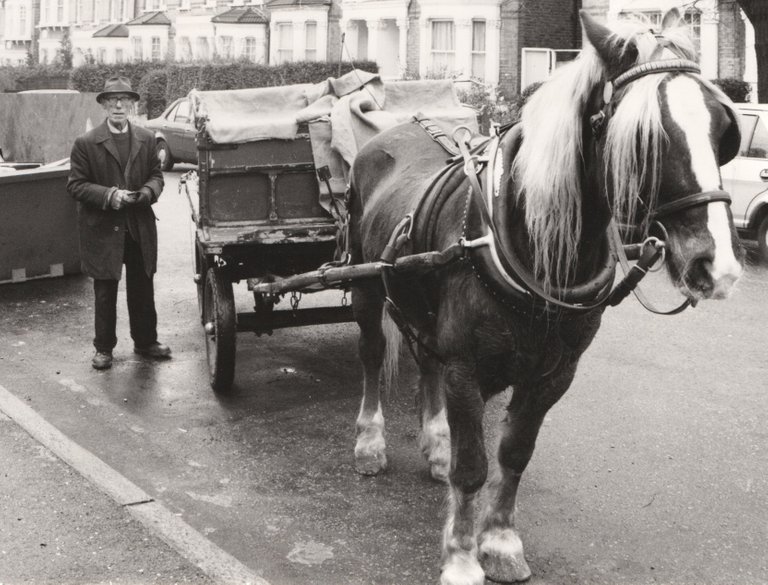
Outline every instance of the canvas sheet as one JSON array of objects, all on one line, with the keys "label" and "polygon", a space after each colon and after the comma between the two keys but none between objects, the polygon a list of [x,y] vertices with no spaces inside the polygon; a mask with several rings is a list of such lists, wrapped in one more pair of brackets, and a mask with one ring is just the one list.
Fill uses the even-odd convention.
[{"label": "canvas sheet", "polygon": [[300,123],[308,125],[316,169],[324,169],[327,180],[319,180],[322,206],[331,211],[331,199],[341,200],[346,189],[350,166],[361,147],[375,135],[393,126],[411,120],[416,114],[433,119],[449,136],[456,126],[464,125],[477,132],[476,110],[459,103],[451,80],[392,81],[384,83],[378,75],[359,70],[354,70],[338,78],[330,78],[318,84],[304,84],[270,88],[202,92],[193,90],[190,94],[198,117],[205,116],[207,133],[215,143],[235,143],[269,139],[296,139]]},{"label": "canvas sheet", "polygon": [[298,126],[296,114],[308,105],[306,91],[312,88],[313,84],[299,84],[288,86],[234,90],[206,91],[192,90],[189,95],[197,116],[207,118],[206,129],[209,136],[215,143],[236,143],[277,138],[282,139],[292,139],[296,137]]}]

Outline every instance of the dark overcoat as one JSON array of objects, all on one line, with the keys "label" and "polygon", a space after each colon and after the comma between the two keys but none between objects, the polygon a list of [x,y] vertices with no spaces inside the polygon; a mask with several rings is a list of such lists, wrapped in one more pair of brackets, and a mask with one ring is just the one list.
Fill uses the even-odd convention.
[{"label": "dark overcoat", "polygon": [[[66,190],[78,201],[78,224],[82,272],[95,279],[121,279],[125,233],[128,227],[139,243],[147,275],[155,274],[157,261],[157,238],[156,217],[151,207],[161,194],[164,182],[153,133],[131,123],[130,130],[130,153],[124,174],[121,170],[118,151],[105,120],[102,124],[76,139],[71,152],[69,178]],[[126,206],[115,211],[108,202],[113,188],[144,192],[149,195],[149,203]]]}]

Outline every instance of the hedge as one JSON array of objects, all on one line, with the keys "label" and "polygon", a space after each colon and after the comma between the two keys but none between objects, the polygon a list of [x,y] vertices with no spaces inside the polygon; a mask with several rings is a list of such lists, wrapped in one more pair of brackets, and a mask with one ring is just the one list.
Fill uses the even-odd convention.
[{"label": "hedge", "polygon": [[740,80],[736,78],[722,78],[710,80],[717,86],[735,103],[745,103],[750,100],[751,86],[748,82]]},{"label": "hedge", "polygon": [[170,102],[189,93],[190,89],[207,90],[216,90],[279,86],[303,83],[316,83],[331,77],[336,77],[356,68],[372,72],[378,72],[377,64],[371,61],[334,63],[313,61],[287,63],[275,66],[257,64],[244,61],[232,63],[197,63],[190,64],[146,62],[115,64],[99,64],[85,65],[73,69],[70,75],[70,86],[82,92],[100,92],[103,88],[104,80],[115,74],[126,75],[142,97],[138,112],[152,118],[160,114]]}]

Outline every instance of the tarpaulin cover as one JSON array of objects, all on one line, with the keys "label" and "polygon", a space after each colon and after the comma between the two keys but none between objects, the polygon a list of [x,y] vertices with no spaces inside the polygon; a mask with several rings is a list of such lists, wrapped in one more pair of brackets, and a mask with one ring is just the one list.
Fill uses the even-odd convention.
[{"label": "tarpaulin cover", "polygon": [[464,125],[477,132],[476,110],[459,103],[452,80],[393,81],[384,83],[378,75],[359,70],[354,70],[338,78],[330,78],[318,84],[306,84],[269,88],[220,91],[194,91],[190,93],[198,117],[204,117],[207,134],[215,143],[233,143],[272,139],[294,139],[301,123],[308,123],[316,169],[327,168],[328,183],[320,180],[321,202],[328,210],[331,196],[338,198],[345,190],[349,169],[359,149],[369,140],[381,131],[411,119],[416,115],[429,118],[441,126],[449,136],[456,126]]}]

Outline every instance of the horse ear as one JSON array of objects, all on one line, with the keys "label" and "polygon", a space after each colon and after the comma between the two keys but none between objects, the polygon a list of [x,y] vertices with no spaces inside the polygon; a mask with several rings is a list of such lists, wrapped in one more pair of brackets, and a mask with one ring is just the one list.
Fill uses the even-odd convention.
[{"label": "horse ear", "polygon": [[600,23],[583,9],[579,11],[582,24],[586,37],[604,61],[608,62],[612,54],[610,38],[614,33],[608,27]]},{"label": "horse ear", "polygon": [[678,8],[675,7],[666,12],[662,20],[661,27],[662,31],[673,28],[678,26],[682,16]]},{"label": "horse ear", "polygon": [[610,78],[615,77],[634,63],[638,51],[631,40],[622,50],[622,40],[608,27],[599,22],[582,9],[580,15],[585,35],[588,41],[595,49],[604,64]]}]

